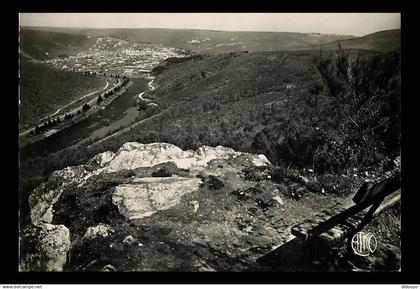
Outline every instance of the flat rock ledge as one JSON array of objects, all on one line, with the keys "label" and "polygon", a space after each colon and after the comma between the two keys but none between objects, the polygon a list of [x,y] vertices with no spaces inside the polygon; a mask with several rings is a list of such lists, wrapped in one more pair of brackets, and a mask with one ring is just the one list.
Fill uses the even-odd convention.
[{"label": "flat rock ledge", "polygon": [[[233,179],[230,188],[242,187],[239,175],[242,167],[271,165],[265,156],[246,153],[220,146],[215,147],[203,146],[196,150],[184,150],[174,145],[166,143],[155,143],[145,144],[130,142],[124,144],[116,153],[107,151],[97,155],[82,165],[69,167],[53,172],[47,181],[36,188],[29,197],[31,225],[23,230],[20,235],[20,271],[65,271],[67,266],[72,266],[66,255],[71,259],[73,246],[77,244],[89,244],[89,242],[104,242],[109,239],[119,238],[118,228],[114,228],[115,223],[113,219],[97,219],[84,222],[95,212],[99,217],[100,213],[105,216],[115,208],[116,212],[127,221],[143,219],[180,205],[181,200],[208,187],[214,191],[219,183],[207,176],[211,175]],[[78,207],[66,201],[69,196],[78,199],[83,198],[80,194],[88,196],[81,204],[95,198],[99,201],[93,202],[87,206]],[[119,180],[117,175],[123,176],[115,185],[108,186],[106,191],[97,188],[97,184],[106,183],[109,178]],[[75,211],[91,212],[87,215],[78,215],[71,223],[67,217]],[[196,200],[190,204],[195,214],[201,206]],[[118,243],[129,244],[130,240],[120,241],[114,246],[108,246],[108,248],[118,248]],[[109,199],[101,198],[101,194],[109,194]],[[154,173],[142,174],[140,170],[147,170]],[[124,177],[127,171],[134,177]],[[97,191],[93,197],[88,194],[93,191]],[[156,167],[163,168],[156,172]],[[82,225],[74,225],[74,221]]]}]

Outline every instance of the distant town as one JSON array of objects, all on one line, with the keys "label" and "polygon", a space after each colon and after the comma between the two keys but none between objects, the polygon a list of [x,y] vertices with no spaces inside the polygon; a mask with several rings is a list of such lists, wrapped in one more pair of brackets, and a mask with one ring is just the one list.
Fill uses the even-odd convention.
[{"label": "distant town", "polygon": [[74,56],[61,55],[57,58],[46,60],[45,63],[62,70],[81,72],[88,71],[100,73],[104,73],[121,74],[131,76],[148,76],[152,68],[164,59],[172,57],[179,57],[188,56],[184,50],[155,44],[133,43],[107,36],[98,38],[93,46],[86,51],[83,51]]}]

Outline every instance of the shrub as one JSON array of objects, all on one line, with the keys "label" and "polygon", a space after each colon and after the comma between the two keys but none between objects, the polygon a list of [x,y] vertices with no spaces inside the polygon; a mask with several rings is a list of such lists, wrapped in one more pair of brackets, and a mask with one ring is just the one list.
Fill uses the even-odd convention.
[{"label": "shrub", "polygon": [[400,86],[399,82],[400,64],[400,55],[398,50],[384,55],[376,54],[372,55],[360,53],[354,55],[339,49],[335,58],[321,58],[316,62],[316,66],[327,88],[327,96],[332,100],[336,114],[334,119],[339,124],[339,128],[343,133],[343,138],[334,141],[342,144],[339,152],[349,166],[366,166],[376,163],[386,155],[394,156],[399,154],[400,140]]},{"label": "shrub", "polygon": [[217,177],[212,175],[211,175],[207,177],[206,176],[204,184],[201,185],[203,186],[205,185],[208,189],[213,190],[218,190],[225,186],[223,182]]}]

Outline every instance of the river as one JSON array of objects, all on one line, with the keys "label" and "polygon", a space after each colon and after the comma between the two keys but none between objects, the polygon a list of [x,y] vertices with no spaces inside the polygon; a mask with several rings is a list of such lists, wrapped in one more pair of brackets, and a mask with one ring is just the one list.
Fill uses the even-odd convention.
[{"label": "river", "polygon": [[85,119],[42,140],[32,144],[28,145],[20,150],[21,155],[21,159],[25,159],[29,157],[40,155],[46,156],[47,155],[88,139],[101,138],[111,131],[130,125],[134,121],[138,114],[135,103],[134,97],[140,93],[147,90],[147,86],[148,80],[141,78],[133,78],[130,80],[134,83],[130,87],[107,106],[104,110],[94,113]]}]

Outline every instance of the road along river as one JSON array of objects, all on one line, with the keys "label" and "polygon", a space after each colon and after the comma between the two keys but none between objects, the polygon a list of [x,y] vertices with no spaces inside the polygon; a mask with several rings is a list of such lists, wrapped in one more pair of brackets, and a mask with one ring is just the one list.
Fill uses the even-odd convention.
[{"label": "road along river", "polygon": [[109,132],[122,127],[127,126],[134,121],[138,114],[134,99],[136,95],[147,90],[147,79],[139,78],[130,78],[133,84],[124,92],[102,110],[94,113],[88,117],[75,124],[56,133],[42,140],[26,146],[20,150],[21,155],[21,159],[38,155],[44,155],[61,150],[86,139],[94,137],[101,137]]},{"label": "road along river", "polygon": [[[72,105],[80,101],[81,100],[86,98],[99,92],[103,92],[108,88],[109,84],[109,82],[105,80],[106,84],[103,88],[87,94],[67,104],[60,108],[52,114],[44,117],[39,120],[38,123],[42,123],[44,121],[54,118],[58,116],[63,117],[60,115],[56,115],[60,112]],[[26,135],[31,131],[35,129],[35,127],[31,127],[31,128],[19,134],[19,137]],[[68,113],[75,113],[81,107],[77,107],[71,111],[65,112]],[[89,105],[96,101],[96,98],[89,102]],[[114,85],[110,90],[114,88],[117,85]]]}]

